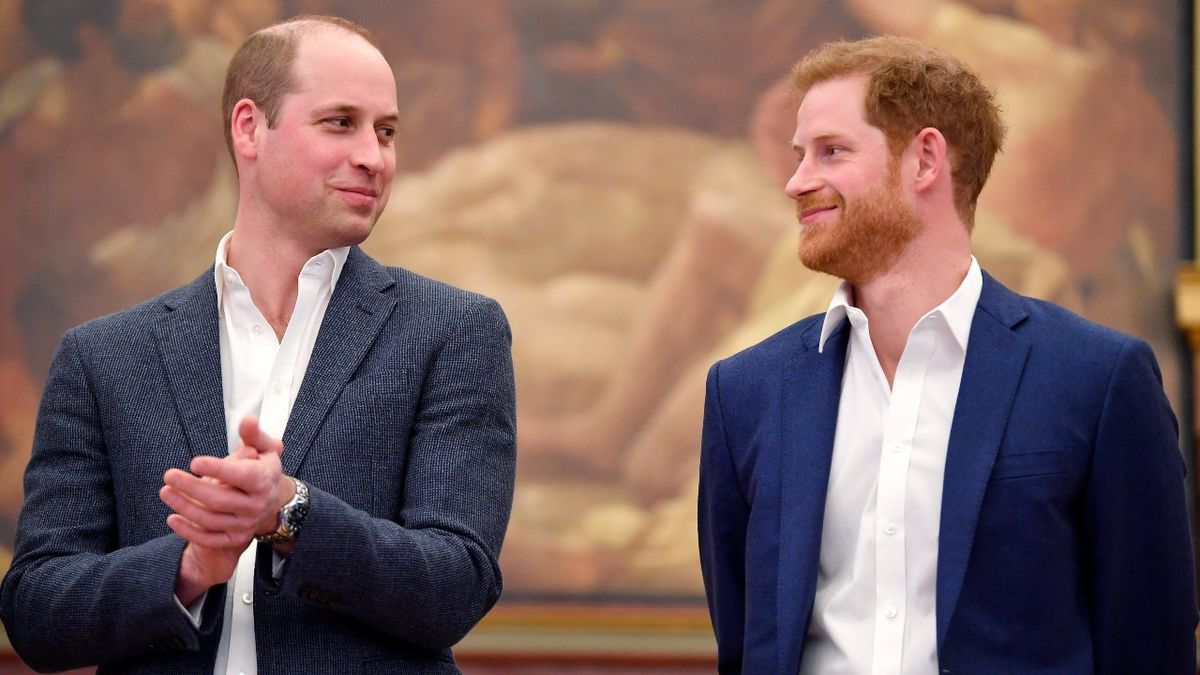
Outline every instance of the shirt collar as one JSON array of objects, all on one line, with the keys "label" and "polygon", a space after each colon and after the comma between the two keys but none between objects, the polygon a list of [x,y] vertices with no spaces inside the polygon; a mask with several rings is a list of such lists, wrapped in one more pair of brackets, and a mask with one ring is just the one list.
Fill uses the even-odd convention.
[{"label": "shirt collar", "polygon": [[[332,249],[327,249],[309,259],[301,270],[301,276],[314,276],[328,279],[331,293],[335,288],[348,257],[349,247],[339,247]],[[214,278],[218,303],[218,307],[222,307],[226,283],[227,279],[241,281],[237,271],[227,263],[227,251],[233,232],[231,231],[223,236],[217,246],[214,265]]]},{"label": "shirt collar", "polygon": [[[982,272],[975,257],[971,255],[971,261],[968,271],[960,285],[951,296],[929,312],[921,319],[939,313],[944,319],[958,345],[965,352],[967,345],[974,314],[982,289]],[[839,285],[831,300],[823,321],[818,350],[822,353],[827,339],[848,315],[848,311],[852,306],[852,286],[843,280]]]},{"label": "shirt collar", "polygon": [[940,312],[959,346],[965,354],[967,346],[974,315],[982,291],[982,274],[976,258],[972,255],[969,269],[961,284],[953,294],[930,313]]}]

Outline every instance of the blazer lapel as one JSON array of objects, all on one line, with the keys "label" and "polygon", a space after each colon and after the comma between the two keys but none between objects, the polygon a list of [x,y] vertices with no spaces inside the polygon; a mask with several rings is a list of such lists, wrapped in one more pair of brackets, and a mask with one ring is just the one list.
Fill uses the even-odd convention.
[{"label": "blazer lapel", "polygon": [[282,460],[284,473],[295,475],[327,414],[375,340],[397,303],[396,296],[384,292],[395,285],[395,280],[378,264],[357,247],[352,247],[323,319],[311,357],[283,436],[284,452]]},{"label": "blazer lapel", "polygon": [[228,451],[221,369],[216,290],[211,266],[208,272],[164,301],[165,315],[152,326],[160,357],[192,455],[207,455],[224,456]]},{"label": "blazer lapel", "polygon": [[937,643],[940,652],[962,587],[981,505],[994,462],[1006,429],[1030,346],[1013,328],[1027,316],[1020,297],[1005,288],[985,273],[981,296],[973,319],[966,357],[947,450],[940,522],[936,600]]},{"label": "blazer lapel", "polygon": [[781,380],[780,405],[781,415],[777,445],[781,450],[779,548],[777,614],[780,672],[796,672],[817,586],[821,535],[838,409],[849,334],[848,323],[844,321],[828,338],[823,353],[817,350],[822,323],[814,321],[803,338],[805,351],[785,368]]}]

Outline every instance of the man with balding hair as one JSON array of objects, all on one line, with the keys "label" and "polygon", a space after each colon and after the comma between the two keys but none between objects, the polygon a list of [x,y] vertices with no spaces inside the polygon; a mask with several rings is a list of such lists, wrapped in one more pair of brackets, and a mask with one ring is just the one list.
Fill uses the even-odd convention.
[{"label": "man with balding hair", "polygon": [[495,301],[374,262],[356,246],[367,238],[387,201],[395,166],[396,90],[391,69],[364,29],[340,18],[308,16],[282,22],[249,36],[230,63],[223,102],[228,146],[238,172],[239,204],[233,228],[218,244],[214,266],[189,285],[69,331],[58,348],[41,403],[13,563],[1,589],[0,613],[19,655],[40,671],[100,664],[103,673],[458,673],[450,648],[493,606],[501,591],[499,552],[511,506],[515,464],[513,379],[508,324]]}]

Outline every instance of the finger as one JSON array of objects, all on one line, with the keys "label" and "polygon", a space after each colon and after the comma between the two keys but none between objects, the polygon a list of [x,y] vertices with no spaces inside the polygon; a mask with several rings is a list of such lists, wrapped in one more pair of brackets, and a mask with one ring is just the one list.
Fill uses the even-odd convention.
[{"label": "finger", "polygon": [[278,439],[274,438],[262,429],[257,419],[252,416],[246,416],[239,425],[239,436],[246,445],[256,448],[258,452],[263,454],[271,452],[282,455],[282,442]]},{"label": "finger", "polygon": [[186,498],[201,505],[210,511],[236,515],[252,514],[260,510],[261,497],[249,495],[239,487],[206,477],[199,477],[183,472],[178,472],[167,475],[166,485]]},{"label": "finger", "polygon": [[193,473],[220,481],[250,494],[259,495],[271,489],[282,473],[279,456],[272,453],[259,456],[253,459],[245,459],[233,457],[217,458],[209,456],[203,456],[193,459],[191,466]]},{"label": "finger", "polygon": [[244,459],[255,459],[259,454],[256,448],[247,445],[243,442],[239,441],[233,452],[228,456]]},{"label": "finger", "polygon": [[167,518],[167,526],[182,538],[191,543],[210,548],[229,548],[244,550],[252,540],[248,538],[243,539],[234,537],[230,533],[222,531],[209,531],[197,526],[179,514],[170,514]]},{"label": "finger", "polygon": [[236,537],[242,537],[253,534],[257,521],[249,516],[234,514],[212,510],[192,500],[170,486],[165,486],[159,489],[160,499],[177,513],[199,527],[211,531],[225,531]]}]

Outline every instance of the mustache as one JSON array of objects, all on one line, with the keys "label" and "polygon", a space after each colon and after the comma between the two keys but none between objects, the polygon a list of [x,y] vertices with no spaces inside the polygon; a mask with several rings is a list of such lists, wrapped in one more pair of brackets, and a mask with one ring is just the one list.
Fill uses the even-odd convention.
[{"label": "mustache", "polygon": [[795,211],[798,219],[806,212],[816,209],[822,209],[830,207],[844,207],[844,200],[839,196],[835,195],[831,196],[827,195],[823,196],[817,195],[804,195],[795,200]]}]

